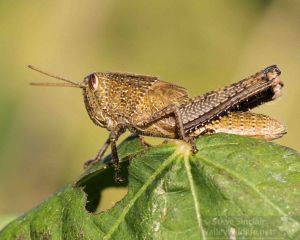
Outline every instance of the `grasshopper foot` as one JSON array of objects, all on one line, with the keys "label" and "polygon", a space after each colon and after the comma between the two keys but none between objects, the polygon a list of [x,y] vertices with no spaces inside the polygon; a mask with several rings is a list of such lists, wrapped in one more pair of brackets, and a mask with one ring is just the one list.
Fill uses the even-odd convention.
[{"label": "grasshopper foot", "polygon": [[121,166],[119,162],[113,162],[112,165],[113,165],[114,173],[114,178],[116,183],[120,183],[124,182],[124,180],[121,175]]},{"label": "grasshopper foot", "polygon": [[83,167],[85,168],[83,169],[87,169],[93,165],[100,161],[101,160],[95,159],[91,159],[85,162]]},{"label": "grasshopper foot", "polygon": [[193,137],[189,136],[190,137],[185,137],[183,140],[190,144],[192,153],[194,154],[198,152],[198,149],[196,145],[195,140]]},{"label": "grasshopper foot", "polygon": [[191,144],[192,149],[192,153],[194,154],[198,152],[198,149],[195,142],[194,138],[190,138],[189,141],[190,146]]}]

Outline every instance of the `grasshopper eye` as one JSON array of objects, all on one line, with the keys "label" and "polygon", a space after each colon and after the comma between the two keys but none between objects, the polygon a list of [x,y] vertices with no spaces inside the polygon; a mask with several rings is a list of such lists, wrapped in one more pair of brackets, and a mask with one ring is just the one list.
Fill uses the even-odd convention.
[{"label": "grasshopper eye", "polygon": [[88,85],[91,90],[96,91],[98,88],[98,82],[99,82],[98,78],[96,74],[92,74],[88,76],[87,79]]}]

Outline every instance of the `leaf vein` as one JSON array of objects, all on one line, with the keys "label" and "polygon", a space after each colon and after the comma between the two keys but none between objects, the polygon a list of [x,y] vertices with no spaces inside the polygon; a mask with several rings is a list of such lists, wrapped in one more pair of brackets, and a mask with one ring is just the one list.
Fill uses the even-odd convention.
[{"label": "leaf vein", "polygon": [[196,216],[198,223],[198,225],[202,239],[206,240],[206,234],[203,226],[202,221],[200,210],[199,201],[196,193],[195,186],[193,178],[191,171],[191,168],[188,156],[189,156],[188,154],[184,154],[184,163],[186,170],[190,187],[194,204],[194,207],[196,212]]},{"label": "leaf vein", "polygon": [[147,188],[162,171],[170,164],[174,161],[179,153],[176,150],[172,155],[167,158],[160,166],[160,167],[156,169],[156,171],[151,175],[150,176],[141,188],[136,192],[132,198],[124,208],[122,212],[116,220],[110,229],[104,237],[103,239],[111,239],[113,234],[114,233],[125,218],[127,214],[137,200]]},{"label": "leaf vein", "polygon": [[289,216],[278,206],[274,203],[264,194],[260,191],[250,182],[237,173],[223,166],[201,156],[201,159],[206,163],[211,166],[224,171],[229,175],[234,178],[235,178],[239,181],[243,182],[243,183],[260,197],[266,202],[276,211],[282,216],[286,217],[296,224],[298,227],[299,225],[299,223],[293,218]]}]

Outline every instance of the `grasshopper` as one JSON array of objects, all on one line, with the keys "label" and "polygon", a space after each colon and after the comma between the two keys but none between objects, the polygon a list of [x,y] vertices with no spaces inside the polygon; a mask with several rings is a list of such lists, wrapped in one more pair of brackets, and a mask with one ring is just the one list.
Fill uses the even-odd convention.
[{"label": "grasshopper", "polygon": [[100,161],[108,147],[111,145],[112,161],[115,171],[115,181],[121,181],[120,168],[116,144],[119,137],[127,130],[137,135],[167,138],[180,139],[191,144],[194,154],[198,150],[194,142],[195,138],[204,134],[220,132],[237,134],[269,140],[278,138],[287,133],[284,125],[265,115],[252,113],[247,111],[266,102],[274,100],[280,96],[283,84],[278,76],[282,73],[276,65],[272,65],[253,75],[229,86],[193,98],[189,96],[185,88],[160,80],[158,77],[116,72],[96,72],[89,75],[81,82],[77,82],[45,72],[29,64],[29,68],[64,82],[60,83],[31,83],[31,85],[42,86],[52,86],[81,88],[87,112],[93,123],[110,131],[108,138],[98,152],[95,158],[85,163],[86,167]]}]

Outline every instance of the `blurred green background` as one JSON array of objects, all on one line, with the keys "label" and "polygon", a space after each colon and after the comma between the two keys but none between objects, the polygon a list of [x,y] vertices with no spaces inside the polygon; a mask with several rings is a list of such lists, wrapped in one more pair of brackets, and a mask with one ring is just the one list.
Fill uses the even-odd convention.
[{"label": "blurred green background", "polygon": [[[159,75],[161,79],[181,85],[187,88],[192,95],[198,95],[210,90],[235,82],[271,64],[278,64],[282,71],[282,78],[285,84],[283,97],[276,101],[265,105],[254,111],[269,115],[285,123],[288,128],[288,134],[276,142],[300,150],[299,118],[300,114],[300,87],[298,77],[300,73],[300,0],[255,0],[249,1],[227,0],[210,1],[206,0],[175,1],[105,0],[92,0],[88,1],[70,0],[38,1],[28,0],[26,1],[0,1],[0,8],[0,154],[0,215],[19,214],[30,209],[65,184],[75,179],[82,171],[83,162],[93,157],[107,136],[107,131],[95,126],[89,118],[83,104],[82,94],[78,89],[29,87],[28,82],[33,81],[56,81],[30,70],[25,66],[32,64],[54,73],[60,74],[79,81],[88,74],[94,71],[119,71]],[[108,194],[104,201],[107,206],[111,206],[120,192],[108,189]],[[121,189],[121,194],[126,191]]]}]

